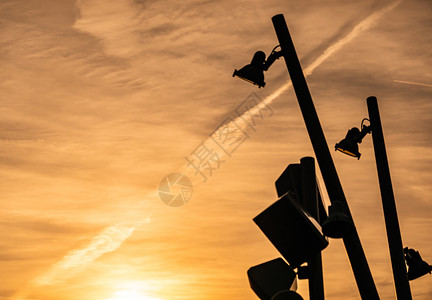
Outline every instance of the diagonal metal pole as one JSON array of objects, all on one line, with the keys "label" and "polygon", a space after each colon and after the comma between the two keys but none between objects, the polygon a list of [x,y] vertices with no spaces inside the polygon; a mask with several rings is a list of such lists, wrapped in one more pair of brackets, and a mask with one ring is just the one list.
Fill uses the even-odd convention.
[{"label": "diagonal metal pole", "polygon": [[[347,213],[352,218],[342,187],[340,182],[320,123],[297,55],[283,15],[279,14],[272,18],[273,23],[288,70],[298,101],[306,126],[329,196],[331,202],[338,201],[345,203],[348,209]],[[357,231],[355,230],[350,235],[343,238],[344,243],[361,297],[366,300],[371,300],[380,299],[361,244]]]},{"label": "diagonal metal pole", "polygon": [[386,150],[379,111],[378,107],[377,98],[372,96],[366,99],[369,113],[375,157],[380,188],[387,235],[389,247],[397,299],[402,300],[411,300],[412,298],[403,251],[403,247],[395,202]]}]

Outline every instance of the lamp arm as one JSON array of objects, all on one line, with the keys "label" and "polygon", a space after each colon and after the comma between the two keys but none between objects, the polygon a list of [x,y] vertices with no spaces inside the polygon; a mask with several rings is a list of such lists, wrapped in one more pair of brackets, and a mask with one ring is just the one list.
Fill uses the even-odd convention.
[{"label": "lamp arm", "polygon": [[355,139],[355,140],[357,143],[361,143],[363,138],[369,133],[371,133],[372,129],[371,130],[371,126],[364,125],[362,128],[361,132],[358,135]]},{"label": "lamp arm", "polygon": [[282,51],[277,51],[273,50],[265,62],[263,66],[263,70],[266,71],[270,68],[270,66],[274,63],[276,59],[279,59],[282,55]]}]

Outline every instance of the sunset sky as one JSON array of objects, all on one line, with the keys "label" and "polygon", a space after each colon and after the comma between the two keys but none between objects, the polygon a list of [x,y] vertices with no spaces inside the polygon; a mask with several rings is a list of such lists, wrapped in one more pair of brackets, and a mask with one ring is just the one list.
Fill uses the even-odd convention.
[{"label": "sunset sky", "polygon": [[[332,151],[335,143],[342,139],[349,128],[359,127],[362,119],[368,117],[366,98],[374,94],[378,99],[404,246],[419,250],[424,260],[432,264],[432,3],[428,0],[237,1],[49,0],[1,0],[0,5],[0,192],[0,300],[244,300],[257,298],[250,288],[246,272],[250,267],[281,256],[251,219],[277,200],[274,182],[288,165],[314,154],[283,59],[276,61],[266,74],[266,87],[261,89],[231,76],[233,71],[249,63],[255,51],[261,50],[268,54],[278,43],[271,20],[275,14],[284,14],[298,54],[349,205],[381,299],[396,299],[371,136],[367,135],[360,146],[361,160]],[[360,299],[342,240],[329,239],[330,244],[323,252],[325,299]],[[183,172],[193,183],[193,193],[188,203],[178,207],[167,206],[158,196],[158,187],[165,175]],[[214,142],[220,124],[237,125],[240,142],[223,154]],[[198,174],[188,162],[203,145],[219,155],[220,161],[213,160],[214,169]],[[411,282],[412,297],[417,300],[432,300],[432,276],[428,275]],[[260,115],[247,125],[240,117],[250,100],[261,103]],[[298,282],[298,293],[308,300],[307,280]],[[324,200],[330,203],[319,174]]]}]

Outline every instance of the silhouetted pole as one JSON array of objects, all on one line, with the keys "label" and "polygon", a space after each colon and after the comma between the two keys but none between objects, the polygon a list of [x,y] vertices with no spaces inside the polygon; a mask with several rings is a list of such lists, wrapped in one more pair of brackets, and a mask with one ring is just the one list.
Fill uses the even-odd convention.
[{"label": "silhouetted pole", "polygon": [[[283,15],[279,14],[272,18],[273,23],[287,67],[310,138],[329,196],[331,202],[340,201],[346,204],[347,210],[347,214],[352,218],[350,211],[331,156],[326,140],[317,115],[307,84]],[[361,297],[368,300],[380,299],[362,247],[357,231],[355,229],[350,235],[343,238],[344,243]]]},{"label": "silhouetted pole", "polygon": [[372,133],[372,136],[376,162],[380,188],[387,235],[389,247],[397,299],[404,300],[408,300],[412,299],[403,250],[403,246],[401,237],[395,201],[386,151],[379,111],[376,97],[368,97],[367,102]]},{"label": "silhouetted pole", "polygon": [[[315,160],[311,157],[303,157],[300,161],[301,165],[302,189],[303,205],[315,220],[319,223],[319,213],[318,202],[317,185],[315,167]],[[309,285],[309,300],[325,300],[324,293],[323,274],[321,253],[319,253],[308,261],[309,273],[308,279]]]}]

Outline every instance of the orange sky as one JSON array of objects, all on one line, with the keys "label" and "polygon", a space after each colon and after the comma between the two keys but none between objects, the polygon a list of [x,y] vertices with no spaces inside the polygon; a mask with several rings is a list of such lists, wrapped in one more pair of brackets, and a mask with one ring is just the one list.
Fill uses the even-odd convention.
[{"label": "orange sky", "polygon": [[[255,50],[264,50],[267,55],[277,42],[271,20],[274,14],[284,13],[302,65],[308,74],[307,80],[330,148],[367,115],[366,98],[372,94],[378,98],[404,245],[419,250],[425,260],[432,264],[432,187],[432,142],[432,57],[432,5],[429,0],[381,1],[165,1],[119,0],[5,1],[0,4],[1,121],[0,132],[1,195],[0,208],[0,299],[85,300],[185,300],[257,299],[249,287],[246,272],[248,268],[280,256],[251,219],[276,200],[274,182],[286,167],[313,152],[283,60],[277,61],[266,74],[266,88],[260,89],[232,77],[232,72],[249,62]],[[371,137],[367,136],[360,146],[361,160],[357,160],[331,151],[381,299],[395,299],[387,242]],[[259,98],[268,101],[268,108],[252,128],[242,128],[249,136],[208,176],[206,183],[188,167],[186,160],[202,142],[211,143],[209,137],[219,125],[235,115],[235,111],[254,91]],[[323,253],[326,299],[360,299],[342,241],[333,239]],[[185,206],[167,207],[156,193],[160,181],[166,174],[184,171],[193,181],[193,196]],[[431,277],[426,276],[410,283],[414,299],[424,300],[432,298]],[[307,281],[300,281],[298,292],[307,300]]]}]

